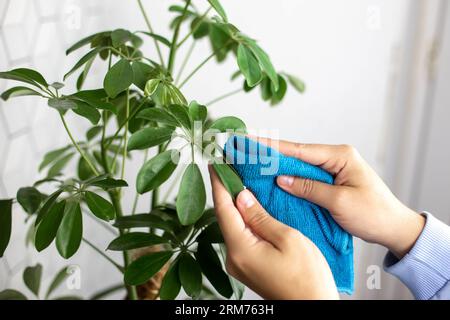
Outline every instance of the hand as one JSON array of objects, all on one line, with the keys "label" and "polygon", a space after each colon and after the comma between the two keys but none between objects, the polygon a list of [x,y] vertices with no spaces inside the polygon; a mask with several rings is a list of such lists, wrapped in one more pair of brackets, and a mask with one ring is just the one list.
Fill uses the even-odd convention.
[{"label": "hand", "polygon": [[411,249],[423,229],[425,222],[425,218],[404,205],[398,200],[375,172],[363,159],[353,147],[344,145],[327,145],[302,144],[258,138],[259,142],[275,147],[278,143],[278,148],[281,153],[300,159],[308,163],[319,166],[335,176],[335,185],[331,185],[297,177],[281,176],[277,178],[278,185],[289,193],[308,200],[328,209],[338,224],[350,233],[364,240],[377,243],[386,247],[400,259]]},{"label": "hand", "polygon": [[209,167],[216,215],[222,232],[227,249],[226,268],[228,273],[245,284],[264,298],[271,299],[335,299],[339,298],[331,271],[325,259],[319,250],[311,241],[296,230],[272,218],[262,207],[250,191],[244,190],[238,195],[235,206],[231,197],[222,184],[213,169]]}]

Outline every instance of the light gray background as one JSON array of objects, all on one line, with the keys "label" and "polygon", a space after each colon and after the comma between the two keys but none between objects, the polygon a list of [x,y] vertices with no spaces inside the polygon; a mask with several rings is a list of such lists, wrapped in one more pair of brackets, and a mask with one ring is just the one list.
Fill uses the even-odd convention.
[{"label": "light gray background", "polygon": [[[244,119],[250,128],[267,135],[277,132],[280,138],[304,142],[352,144],[383,177],[401,199],[418,210],[427,209],[446,222],[450,222],[450,170],[449,131],[447,123],[450,118],[448,84],[450,80],[450,35],[449,9],[444,0],[317,0],[247,1],[228,0],[223,2],[231,20],[244,32],[257,39],[270,55],[276,67],[298,75],[307,83],[307,92],[301,96],[290,89],[283,105],[273,108],[260,101],[257,92],[236,96],[211,107],[213,115],[236,115]],[[34,67],[41,71],[49,81],[58,81],[81,55],[65,56],[63,50],[82,37],[101,30],[120,27],[141,30],[146,28],[135,1],[27,0],[0,0],[0,70],[23,66]],[[37,165],[45,151],[66,144],[68,139],[61,127],[57,114],[36,98],[19,98],[6,103],[0,101],[0,197],[13,197],[19,187],[29,185],[41,176],[37,174]],[[24,215],[17,206],[14,213],[13,237],[5,259],[0,259],[0,290],[7,287],[22,288],[21,273],[25,266],[39,262],[44,263],[45,282],[65,263],[80,265],[82,273],[82,287],[74,293],[87,297],[98,289],[120,281],[120,275],[108,264],[85,246],[68,262],[60,258],[53,246],[37,256],[34,248],[26,248],[24,244]],[[368,266],[380,266],[385,249],[355,239],[356,292],[351,298],[373,299],[410,298],[410,294],[397,280],[381,271],[381,289],[369,289],[366,284]],[[230,59],[224,65],[208,64],[185,88],[186,97],[204,102],[238,86],[228,81],[236,63]],[[174,1],[143,0],[157,32],[166,33],[170,15],[165,8]],[[103,248],[112,238],[87,217],[84,224],[86,235]],[[196,47],[191,67],[208,55],[210,51],[208,42]],[[69,116],[69,126],[81,137],[88,123]],[[97,87],[102,82],[103,66],[97,65],[88,86]],[[136,157],[128,173],[129,181],[133,181],[142,160]],[[139,204],[140,211],[146,209],[149,199],[143,197]],[[126,192],[127,206],[131,208],[132,192]],[[0,80],[0,91],[12,84]],[[149,56],[155,53],[153,47],[149,44],[146,48]],[[254,294],[248,292],[245,297],[254,298]]]}]

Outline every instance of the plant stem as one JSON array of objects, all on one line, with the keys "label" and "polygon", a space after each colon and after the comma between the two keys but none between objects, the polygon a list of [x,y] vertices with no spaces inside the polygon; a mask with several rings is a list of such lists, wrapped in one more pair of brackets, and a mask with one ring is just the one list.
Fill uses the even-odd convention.
[{"label": "plant stem", "polygon": [[202,20],[205,18],[212,8],[211,5],[200,17],[198,22],[186,36],[178,43],[177,47],[179,48],[183,43],[188,40],[190,36],[197,30],[200,25]]},{"label": "plant stem", "polygon": [[224,99],[234,95],[243,91],[243,89],[241,88],[234,90],[230,92],[224,94],[212,100],[205,104],[207,105],[205,106],[209,106]]},{"label": "plant stem", "polygon": [[78,144],[74,139],[69,129],[65,120],[64,116],[60,113],[60,117],[64,126],[65,129],[72,143],[79,153],[80,155],[86,162],[95,175],[99,176],[99,172],[81,149]]},{"label": "plant stem", "polygon": [[195,47],[196,42],[194,41],[193,41],[184,59],[177,76],[175,82],[176,85],[178,83],[190,57],[191,56],[193,51]]},{"label": "plant stem", "polygon": [[198,65],[187,77],[183,80],[179,86],[179,90],[180,89],[190,80],[190,78],[197,72],[211,59],[215,56],[217,52],[213,52]]},{"label": "plant stem", "polygon": [[112,264],[122,273],[124,272],[124,268],[117,263],[107,255],[101,250],[85,238],[83,236],[82,240],[93,249],[107,260]]},{"label": "plant stem", "polygon": [[[123,155],[122,164],[121,177],[122,181],[124,179],[125,171],[126,158],[127,154],[128,138],[128,127],[129,121],[127,121],[125,125],[124,140],[124,145],[123,152],[122,157]],[[129,89],[127,89],[126,94],[126,100],[127,98],[126,106],[126,118],[130,117],[129,116],[130,107],[129,94]]]},{"label": "plant stem", "polygon": [[183,10],[181,18],[175,28],[171,44],[170,53],[169,52],[168,70],[170,74],[171,72],[172,74],[174,65],[177,47],[178,47],[177,44],[180,28],[183,21],[187,12],[189,6],[191,2],[191,0],[187,0]]},{"label": "plant stem", "polygon": [[[137,205],[139,197],[139,193],[136,192],[135,197],[133,203],[133,205],[131,215],[134,215],[136,212]],[[143,163],[144,164],[146,163],[148,156],[148,150],[150,149],[146,149],[144,154],[144,158]]]},{"label": "plant stem", "polygon": [[[149,19],[143,6],[141,2],[141,0],[137,0],[140,10],[143,16],[148,28],[150,33],[154,33]],[[153,39],[155,45],[160,61],[162,67],[165,68],[164,60],[162,55],[160,47],[158,41],[155,39]]]}]

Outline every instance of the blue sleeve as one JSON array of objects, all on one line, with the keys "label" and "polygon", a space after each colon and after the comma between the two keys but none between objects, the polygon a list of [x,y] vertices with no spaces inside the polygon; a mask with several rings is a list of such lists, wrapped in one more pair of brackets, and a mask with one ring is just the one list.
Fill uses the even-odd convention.
[{"label": "blue sleeve", "polygon": [[426,222],[424,229],[409,253],[399,260],[389,251],[384,260],[384,270],[394,275],[408,287],[416,299],[450,299],[450,227],[437,219],[430,214],[425,212]]}]

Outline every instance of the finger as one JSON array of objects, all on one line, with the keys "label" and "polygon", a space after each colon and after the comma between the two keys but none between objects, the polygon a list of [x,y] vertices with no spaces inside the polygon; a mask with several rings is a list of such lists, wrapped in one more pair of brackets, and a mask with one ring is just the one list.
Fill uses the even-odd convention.
[{"label": "finger", "polygon": [[246,224],[251,228],[253,232],[279,249],[282,250],[285,242],[285,237],[289,229],[291,228],[275,219],[265,210],[249,190],[242,190],[237,197],[236,204]]},{"label": "finger", "polygon": [[318,181],[298,177],[286,176],[279,176],[277,179],[277,183],[282,189],[291,194],[296,196],[310,201],[328,209],[331,211],[335,210],[338,192],[342,191],[342,187],[328,184]]},{"label": "finger", "polygon": [[212,166],[208,166],[211,182],[215,212],[217,219],[226,243],[228,247],[236,245],[240,241],[243,230],[245,230],[245,223],[241,215],[233,202],[232,198],[223,185],[217,175]]}]

